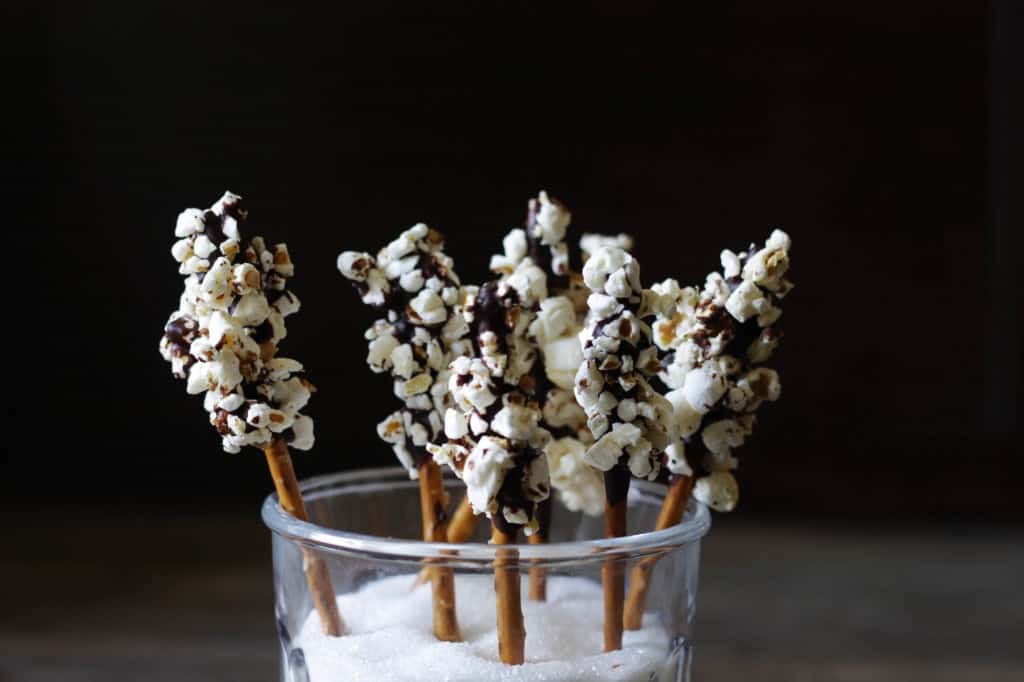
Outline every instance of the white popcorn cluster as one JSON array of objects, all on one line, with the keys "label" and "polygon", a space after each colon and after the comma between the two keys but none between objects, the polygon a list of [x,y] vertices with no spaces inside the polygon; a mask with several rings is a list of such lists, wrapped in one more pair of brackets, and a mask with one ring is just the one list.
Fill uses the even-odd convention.
[{"label": "white popcorn cluster", "polygon": [[605,504],[605,488],[602,475],[584,460],[587,447],[582,440],[572,437],[564,437],[552,440],[546,449],[552,486],[557,492],[562,502],[570,511],[581,511],[590,515],[599,515],[603,513]]},{"label": "white popcorn cluster", "polygon": [[548,196],[546,192],[540,191],[538,198],[529,200],[528,213],[525,229],[512,229],[503,240],[504,253],[491,257],[490,270],[502,275],[510,276],[524,259],[529,258],[552,279],[569,276],[569,255],[565,238],[572,215],[562,203]]},{"label": "white popcorn cluster", "polygon": [[339,255],[337,264],[341,274],[352,282],[365,303],[386,313],[385,317],[374,322],[365,335],[368,342],[367,364],[374,373],[391,373],[395,394],[404,405],[378,425],[378,435],[391,446],[398,459],[414,479],[418,476],[418,467],[428,455],[426,446],[440,437],[443,429],[442,416],[449,406],[448,367],[452,358],[471,353],[471,345],[465,337],[470,329],[461,308],[467,292],[461,285],[450,258],[444,252],[442,235],[418,223],[379,251],[378,255],[348,251]]},{"label": "white popcorn cluster", "polygon": [[212,424],[221,435],[223,450],[236,453],[244,446],[265,447],[276,437],[283,438],[291,447],[305,451],[314,445],[313,420],[300,414],[314,389],[302,375],[303,366],[295,360],[275,357],[278,342],[286,336],[285,317],[299,310],[299,300],[285,287],[295,271],[284,243],[268,247],[260,236],[245,240],[238,229],[247,215],[238,196],[228,192],[208,210],[188,209],[179,215],[175,229],[177,240],[171,250],[186,283],[178,308],[168,320],[158,349],[171,366],[174,375],[185,380],[189,394],[205,394],[204,405]]},{"label": "white popcorn cluster", "polygon": [[[565,453],[582,453],[592,440],[586,426],[586,416],[572,395],[575,374],[582,362],[582,354],[578,337],[586,311],[586,290],[578,273],[571,270],[566,234],[572,216],[562,203],[541,192],[539,196],[529,201],[525,229],[513,229],[503,241],[504,253],[491,257],[491,269],[502,278],[512,278],[525,260],[543,269],[547,279],[548,293],[532,311],[533,317],[525,337],[539,355],[533,366],[531,396],[538,401],[541,412],[541,425],[554,436],[545,450],[552,468],[568,463],[573,458],[561,459]],[[579,499],[592,499],[592,490],[576,490],[578,486],[596,478],[601,485],[598,491],[603,499],[603,482],[589,467],[582,466],[590,474],[553,476],[552,484],[569,508],[598,513],[603,509],[603,504],[594,512],[594,504],[583,504]]]},{"label": "white popcorn cluster", "polygon": [[584,263],[595,253],[602,248],[607,247],[615,247],[627,252],[633,251],[634,245],[634,240],[632,236],[624,233],[616,235],[609,235],[594,233],[584,233],[580,239],[579,243],[582,259]]},{"label": "white popcorn cluster", "polygon": [[507,277],[484,284],[468,298],[465,310],[467,322],[472,325],[473,355],[455,358],[450,367],[449,387],[452,405],[445,413],[444,424],[446,443],[426,445],[436,462],[449,466],[466,484],[468,497],[474,510],[487,515],[498,528],[513,530],[523,526],[528,535],[538,530],[537,505],[549,497],[550,491],[549,466],[544,450],[550,439],[550,433],[541,426],[542,411],[528,389],[537,355],[534,345],[526,337],[533,320],[532,310],[546,297],[546,276],[528,259],[524,259]]},{"label": "white popcorn cluster", "polygon": [[652,480],[657,477],[661,464],[661,455],[674,439],[671,429],[671,404],[651,387],[646,378],[657,374],[659,367],[656,347],[651,342],[651,329],[642,319],[658,313],[670,314],[671,300],[642,288],[638,263],[630,254],[616,246],[602,246],[592,253],[584,265],[583,279],[592,292],[589,297],[590,319],[580,338],[584,360],[575,378],[574,395],[586,413],[588,426],[595,441],[584,455],[585,462],[606,473],[619,464],[626,465],[633,476]]},{"label": "white popcorn cluster", "polygon": [[[725,512],[735,507],[739,490],[731,472],[738,466],[732,451],[750,437],[756,421],[755,412],[763,403],[778,400],[781,390],[778,374],[772,369],[759,366],[770,358],[782,335],[772,326],[782,313],[777,304],[793,286],[784,278],[789,266],[790,239],[783,231],[775,230],[761,250],[753,248],[738,254],[728,250],[721,252],[722,273],[710,273],[701,292],[692,287],[681,288],[675,280],[666,280],[653,288],[660,295],[675,302],[671,314],[660,315],[653,326],[655,343],[663,351],[661,379],[671,390],[665,396],[673,405],[675,427],[690,449],[701,458],[694,462],[705,475],[698,478],[693,496],[714,508]],[[668,449],[668,467],[673,473],[690,475],[690,468],[683,453],[683,442],[676,442]]]}]

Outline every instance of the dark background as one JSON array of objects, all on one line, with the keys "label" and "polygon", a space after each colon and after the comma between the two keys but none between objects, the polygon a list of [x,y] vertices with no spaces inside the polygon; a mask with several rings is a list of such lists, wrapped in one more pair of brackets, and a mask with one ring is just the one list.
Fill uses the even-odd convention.
[{"label": "dark background", "polygon": [[253,231],[288,243],[297,267],[294,289],[303,302],[281,351],[304,362],[320,389],[308,411],[317,421],[317,447],[295,458],[300,475],[392,463],[373,426],[394,408],[389,381],[366,370],[361,332],[372,318],[334,268],[341,249],[374,250],[412,223],[424,220],[444,232],[465,281],[481,280],[504,232],[522,220],[527,198],[544,188],[571,205],[574,231],[632,232],[647,283],[669,276],[700,283],[725,247],[737,249],[781,226],[794,238],[793,293],[785,300],[785,342],[776,356],[784,387],[782,400],[764,411],[756,437],[741,452],[741,516],[798,515],[802,518],[1019,519],[1020,302],[1018,165],[1010,92],[1018,82],[1009,3],[953,2],[765,3],[696,5],[604,3],[573,11],[514,3],[435,5],[414,13],[377,3],[330,3],[302,8],[254,3],[76,3],[7,7],[5,165],[3,182],[16,199],[6,216],[8,432],[0,500],[23,507],[50,496],[105,507],[152,503],[203,509],[225,504],[254,509],[270,485],[260,453],[222,454],[197,397],[187,396],[156,351],[162,325],[176,304],[182,283],[169,253],[175,217],[186,206],[208,207],[227,188],[247,198]]}]

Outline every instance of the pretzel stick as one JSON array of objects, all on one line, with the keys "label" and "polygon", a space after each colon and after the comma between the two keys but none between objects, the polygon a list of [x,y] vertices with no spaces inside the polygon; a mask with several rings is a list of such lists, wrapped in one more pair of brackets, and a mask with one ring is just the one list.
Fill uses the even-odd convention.
[{"label": "pretzel stick", "polygon": [[[476,527],[478,519],[471,507],[468,496],[464,496],[452,516],[447,528],[447,542],[452,543],[461,543],[466,541],[473,533]],[[424,568],[419,573],[412,589],[415,589],[426,582],[430,577],[430,572],[428,568]]]},{"label": "pretzel stick", "polygon": [[[424,459],[419,468],[419,481],[421,512],[423,527],[423,538],[425,542],[447,542],[447,531],[445,517],[445,496],[441,468],[430,459]],[[456,642],[461,640],[456,614],[453,570],[449,567],[439,566],[427,567],[432,582],[433,594],[433,624],[435,637],[442,641]]]},{"label": "pretzel stick", "polygon": [[[623,623],[626,630],[641,630],[642,620],[651,573],[660,556],[653,556],[642,560],[633,569],[630,576],[630,588],[626,602]],[[693,478],[689,476],[673,476],[671,481],[656,522],[655,530],[663,530],[680,523],[693,487]]]},{"label": "pretzel stick", "polygon": [[[341,636],[346,634],[346,627],[340,615],[328,568],[325,562],[314,551],[303,548],[305,571],[313,602],[319,615],[324,633],[330,636]],[[264,451],[268,465],[282,509],[296,518],[305,521],[309,520],[297,481],[287,445],[283,439],[275,437]]]},{"label": "pretzel stick", "polygon": [[[602,568],[602,583],[604,594],[604,652],[614,651],[622,648],[623,625],[623,610],[625,591],[625,572],[623,559],[613,555],[606,559]],[[616,538],[625,536],[627,528],[628,490],[631,479],[629,470],[620,464],[605,473],[606,487],[609,491],[605,512],[605,538]]]},{"label": "pretzel stick", "polygon": [[[539,526],[538,530],[529,536],[529,543],[533,545],[547,544],[550,530],[551,518],[551,497],[539,503],[536,514]],[[529,600],[534,601],[546,602],[546,585],[547,569],[536,565],[531,565],[529,572]]]},{"label": "pretzel stick", "polygon": [[[497,549],[495,563],[495,589],[497,597],[497,620],[500,658],[504,664],[518,665],[524,663],[525,631],[520,596],[520,577],[518,567],[518,552],[514,549]],[[515,534],[507,534],[492,524],[491,545],[514,545],[518,542]]]}]

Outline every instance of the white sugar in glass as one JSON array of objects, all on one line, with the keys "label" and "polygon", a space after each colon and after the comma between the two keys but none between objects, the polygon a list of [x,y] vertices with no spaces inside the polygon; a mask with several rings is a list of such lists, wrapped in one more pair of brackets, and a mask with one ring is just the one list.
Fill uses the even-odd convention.
[{"label": "white sugar in glass", "polygon": [[[275,604],[281,647],[281,682],[437,681],[467,682],[514,681],[688,680],[692,654],[700,540],[711,524],[706,508],[692,500],[681,525],[653,533],[665,486],[636,480],[629,494],[629,537],[604,540],[603,520],[565,509],[555,500],[549,545],[517,545],[526,636],[525,665],[511,666],[500,663],[495,622],[494,562],[497,549],[486,543],[489,525],[482,518],[472,543],[432,544],[416,540],[420,532],[417,483],[398,467],[337,474],[307,481],[301,486],[312,523],[300,522],[281,511],[272,497],[263,506],[263,518],[273,533]],[[611,556],[624,561],[627,575],[638,561],[652,556],[659,557],[651,574],[642,629],[625,633],[622,651],[603,653],[603,601],[600,569]],[[427,561],[452,567],[456,576],[456,605],[463,642],[438,642],[432,635],[430,582],[417,585],[417,576]],[[327,564],[349,634],[340,638],[323,636],[309,593],[300,545],[317,551]],[[529,568],[545,568],[548,600],[539,603],[528,599]],[[460,481],[446,480],[454,504],[464,492]]]}]

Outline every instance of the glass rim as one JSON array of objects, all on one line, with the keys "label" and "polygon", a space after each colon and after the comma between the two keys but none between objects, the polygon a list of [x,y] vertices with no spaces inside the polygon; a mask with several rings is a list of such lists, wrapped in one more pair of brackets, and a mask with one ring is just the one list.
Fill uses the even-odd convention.
[{"label": "glass rim", "polygon": [[[273,493],[265,499],[261,509],[262,520],[273,533],[313,549],[330,553],[371,556],[376,559],[411,560],[437,559],[443,561],[494,562],[499,549],[509,550],[510,546],[475,542],[453,543],[426,542],[421,540],[378,536],[330,528],[296,518],[282,509]],[[709,531],[711,523],[709,509],[691,497],[682,521],[675,526],[621,537],[539,544],[520,543],[514,546],[520,559],[550,563],[591,561],[625,556],[632,558],[662,554],[697,541]],[[418,489],[418,484],[409,478],[405,468],[390,466],[333,473],[302,480],[298,484],[304,500],[310,502],[344,490],[367,492],[397,486]],[[630,487],[630,497],[650,498],[660,506],[667,489],[667,485],[634,479]],[[446,474],[445,487],[462,486],[461,481]]]}]

